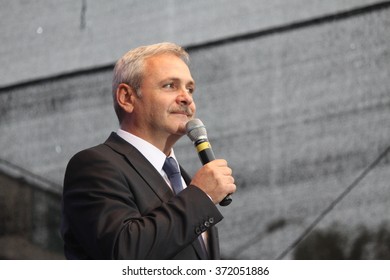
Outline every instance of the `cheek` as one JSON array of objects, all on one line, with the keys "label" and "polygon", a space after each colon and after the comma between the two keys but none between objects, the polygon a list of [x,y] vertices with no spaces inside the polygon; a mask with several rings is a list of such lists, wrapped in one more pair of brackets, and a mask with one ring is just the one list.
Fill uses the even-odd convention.
[{"label": "cheek", "polygon": [[165,104],[157,102],[153,102],[155,103],[151,103],[148,109],[150,115],[153,116],[154,119],[157,119],[157,121],[164,119],[167,115],[167,111],[169,111],[169,106]]},{"label": "cheek", "polygon": [[193,112],[194,115],[196,112],[196,106],[194,102],[193,102],[190,107],[191,107],[191,108]]}]

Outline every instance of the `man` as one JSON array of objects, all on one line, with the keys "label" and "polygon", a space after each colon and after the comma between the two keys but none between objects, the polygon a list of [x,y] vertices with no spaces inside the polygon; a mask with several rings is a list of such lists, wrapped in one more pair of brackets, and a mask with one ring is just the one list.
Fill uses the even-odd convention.
[{"label": "man", "polygon": [[70,160],[65,174],[63,196],[63,213],[61,230],[65,245],[65,256],[71,259],[219,259],[219,247],[217,231],[214,225],[223,218],[216,206],[226,195],[234,192],[236,188],[231,170],[225,160],[217,159],[203,166],[191,179],[182,168],[179,178],[184,189],[175,194],[173,190],[177,184],[169,179],[165,170],[165,162],[168,158],[176,164],[173,146],[185,133],[185,124],[194,117],[196,109],[193,98],[195,84],[188,67],[188,54],[180,47],[170,42],[136,48],[124,55],[117,63],[114,70],[113,85],[114,108],[119,120],[120,128],[116,133],[112,133],[105,143],[80,152]]}]

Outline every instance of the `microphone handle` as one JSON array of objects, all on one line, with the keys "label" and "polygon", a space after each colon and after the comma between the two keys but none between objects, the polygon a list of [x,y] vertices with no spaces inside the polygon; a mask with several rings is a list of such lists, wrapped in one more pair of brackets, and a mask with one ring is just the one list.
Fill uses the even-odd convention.
[{"label": "microphone handle", "polygon": [[[211,148],[211,146],[207,139],[201,139],[194,142],[200,159],[202,164],[204,165],[213,160],[215,160],[215,156]],[[228,206],[232,201],[231,195],[229,194],[218,204],[221,206]]]}]

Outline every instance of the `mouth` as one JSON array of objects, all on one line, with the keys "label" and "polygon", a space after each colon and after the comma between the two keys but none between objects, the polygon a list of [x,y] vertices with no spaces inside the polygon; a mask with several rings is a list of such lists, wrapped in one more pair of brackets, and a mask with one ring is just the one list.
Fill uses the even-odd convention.
[{"label": "mouth", "polygon": [[193,115],[181,112],[173,112],[172,115],[176,117],[175,118],[181,122],[187,123],[189,121],[193,118]]},{"label": "mouth", "polygon": [[170,113],[178,115],[183,115],[190,119],[192,119],[194,114],[192,110],[190,108],[186,108],[183,110],[174,110],[170,112]]},{"label": "mouth", "polygon": [[171,112],[174,114],[179,115],[183,115],[189,118],[192,117],[192,114],[189,114],[185,112]]}]

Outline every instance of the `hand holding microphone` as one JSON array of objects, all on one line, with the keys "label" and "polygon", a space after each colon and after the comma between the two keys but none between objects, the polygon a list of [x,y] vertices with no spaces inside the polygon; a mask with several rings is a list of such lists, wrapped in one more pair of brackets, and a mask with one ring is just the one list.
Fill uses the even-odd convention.
[{"label": "hand holding microphone", "polygon": [[[187,135],[194,144],[201,161],[204,166],[194,177],[192,183],[200,188],[204,191],[214,200],[218,202],[222,206],[227,206],[232,202],[231,193],[235,192],[236,187],[234,184],[234,179],[232,176],[232,171],[228,166],[226,161],[221,159],[216,160],[210,144],[207,138],[207,131],[201,120],[197,119],[193,119],[186,124]],[[229,193],[227,197],[225,193]]]}]

